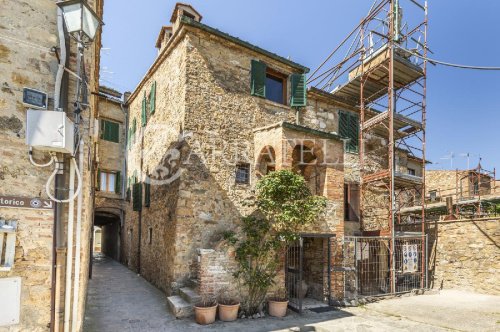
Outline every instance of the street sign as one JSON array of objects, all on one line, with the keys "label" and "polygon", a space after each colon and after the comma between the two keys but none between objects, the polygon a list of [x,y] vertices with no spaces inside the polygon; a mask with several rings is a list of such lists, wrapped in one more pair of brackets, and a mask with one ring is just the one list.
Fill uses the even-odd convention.
[{"label": "street sign", "polygon": [[39,198],[20,197],[6,196],[0,196],[0,207],[12,208],[33,209],[41,209],[48,210],[53,209],[54,205],[53,201]]}]

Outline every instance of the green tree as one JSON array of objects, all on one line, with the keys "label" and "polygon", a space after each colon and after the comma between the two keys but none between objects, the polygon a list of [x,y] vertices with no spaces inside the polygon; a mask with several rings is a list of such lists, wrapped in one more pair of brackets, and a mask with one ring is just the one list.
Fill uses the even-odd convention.
[{"label": "green tree", "polygon": [[246,297],[242,309],[249,315],[256,313],[262,307],[270,287],[274,285],[284,255],[288,246],[300,237],[300,230],[305,226],[314,222],[324,210],[327,201],[324,197],[312,195],[303,177],[288,170],[280,170],[264,176],[257,184],[256,188],[255,213],[242,219],[242,228],[241,237],[233,232],[226,232],[224,236],[228,241],[236,247],[236,259],[238,263],[238,269],[235,276],[240,282]]}]

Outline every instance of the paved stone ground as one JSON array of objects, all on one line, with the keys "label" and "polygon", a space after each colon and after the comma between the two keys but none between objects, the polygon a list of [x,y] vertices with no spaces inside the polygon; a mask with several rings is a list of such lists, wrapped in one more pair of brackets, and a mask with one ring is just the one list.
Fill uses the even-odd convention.
[{"label": "paved stone ground", "polygon": [[500,331],[500,297],[482,295],[453,291],[443,291],[439,294],[397,298],[369,304],[363,307],[351,308],[318,314],[311,312],[307,312],[300,316],[292,311],[283,319],[268,317],[255,320],[249,319],[241,319],[235,322],[225,323],[218,321],[214,324],[204,327],[198,325],[191,319],[176,319],[168,312],[165,295],[139,276],[113,260],[101,257],[94,260],[93,278],[90,282],[83,330],[88,332],[141,331],[293,331],[429,331]]}]

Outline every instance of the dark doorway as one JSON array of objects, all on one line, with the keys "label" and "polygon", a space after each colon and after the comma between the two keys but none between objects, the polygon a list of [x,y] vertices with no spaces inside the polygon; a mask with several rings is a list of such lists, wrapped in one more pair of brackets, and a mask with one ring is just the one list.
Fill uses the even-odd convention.
[{"label": "dark doorway", "polygon": [[331,234],[303,234],[300,239],[290,246],[287,251],[285,266],[285,282],[289,298],[289,307],[293,310],[301,313],[304,309],[308,309],[327,306],[331,305],[331,283],[331,264],[332,256],[331,247],[332,243],[331,238],[335,236]]},{"label": "dark doorway", "polygon": [[[108,213],[102,213],[96,212],[94,222],[94,230],[100,228],[100,252],[105,255],[117,261],[120,261],[120,250],[121,226],[120,217],[116,215]],[[96,238],[94,238],[94,247],[96,244]]]}]

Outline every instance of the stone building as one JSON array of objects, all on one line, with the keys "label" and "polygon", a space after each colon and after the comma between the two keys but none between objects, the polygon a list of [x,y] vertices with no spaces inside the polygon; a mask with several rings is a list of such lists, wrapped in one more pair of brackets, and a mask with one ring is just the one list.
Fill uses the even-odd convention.
[{"label": "stone building", "polygon": [[[220,287],[235,284],[231,274],[234,267],[234,252],[220,245],[220,232],[230,229],[237,230],[241,217],[252,212],[248,205],[254,198],[254,186],[259,177],[273,170],[292,169],[304,176],[314,194],[326,196],[328,200],[328,214],[307,230],[304,240],[310,243],[304,257],[327,256],[335,247],[335,238],[342,239],[344,235],[360,234],[369,227],[360,226],[359,168],[358,143],[359,109],[336,99],[330,94],[314,88],[306,89],[305,75],[310,69],[201,23],[201,15],[192,6],[178,3],[171,18],[171,26],[162,27],[157,40],[158,56],[127,102],[129,117],[126,187],[131,198],[125,207],[126,216],[123,231],[122,261],[171,296],[169,300],[174,309],[189,305],[183,301],[194,293],[185,286],[191,286],[201,293],[215,293]],[[342,276],[333,279],[328,272],[339,258],[332,254],[330,258],[306,263],[312,269],[319,267],[323,281],[308,281],[317,288],[311,293],[321,293],[330,298],[342,287]],[[422,174],[410,173],[413,160],[401,149],[399,167],[404,174],[418,179]],[[375,149],[387,139],[382,136],[372,138],[369,144]],[[374,158],[372,164],[374,168],[387,160]],[[373,223],[372,230],[384,227],[383,220],[377,226]]]},{"label": "stone building", "polygon": [[[100,31],[83,51],[85,57],[84,66],[87,85],[80,90],[80,97],[76,97],[78,83],[76,78],[78,49],[75,40],[64,31],[63,17],[54,0],[35,0],[30,1],[0,1],[0,10],[0,190],[0,331],[59,331],[66,325],[81,329],[88,276],[90,234],[92,222],[92,162],[93,150],[92,140],[94,119],[97,111],[97,97],[90,92],[97,92],[99,72]],[[81,204],[74,200],[74,214],[70,213],[70,203],[56,203],[50,199],[45,188],[48,181],[48,190],[60,200],[68,197],[71,158],[67,154],[57,153],[58,161],[64,164],[53,163],[45,167],[35,167],[33,163],[44,164],[51,160],[49,154],[34,147],[32,156],[26,143],[27,129],[27,110],[37,107],[44,112],[57,111],[65,112],[71,121],[80,120],[79,128],[83,142],[84,158],[77,154],[76,159],[84,165],[80,170],[82,181],[81,209],[75,208]],[[92,0],[87,2],[98,16],[102,18],[103,0]],[[74,220],[75,229],[70,232],[68,226],[70,218]],[[63,170],[53,177],[55,166],[63,166]],[[65,266],[74,266],[74,271],[66,271]],[[78,219],[82,228],[76,229]]]}]

